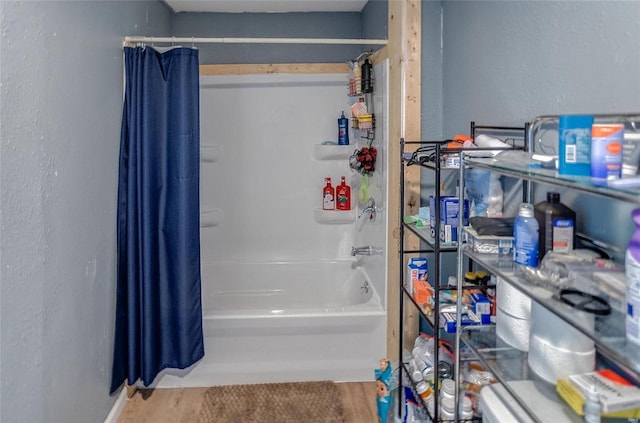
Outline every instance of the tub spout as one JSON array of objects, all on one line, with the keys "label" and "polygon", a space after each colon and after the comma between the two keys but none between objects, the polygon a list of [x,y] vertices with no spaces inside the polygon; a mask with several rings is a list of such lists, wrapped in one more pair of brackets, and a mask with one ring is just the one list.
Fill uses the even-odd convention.
[{"label": "tub spout", "polygon": [[351,255],[353,256],[360,255],[382,255],[384,250],[380,247],[369,246],[357,247],[353,246],[351,251]]}]

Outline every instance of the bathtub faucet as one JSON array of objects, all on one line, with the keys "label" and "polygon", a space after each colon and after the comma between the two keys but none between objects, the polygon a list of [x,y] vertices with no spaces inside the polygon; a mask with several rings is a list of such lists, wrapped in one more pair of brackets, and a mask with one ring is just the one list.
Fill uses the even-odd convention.
[{"label": "bathtub faucet", "polygon": [[353,246],[351,251],[351,255],[353,256],[360,255],[382,255],[384,250],[380,247],[369,246],[357,247]]}]

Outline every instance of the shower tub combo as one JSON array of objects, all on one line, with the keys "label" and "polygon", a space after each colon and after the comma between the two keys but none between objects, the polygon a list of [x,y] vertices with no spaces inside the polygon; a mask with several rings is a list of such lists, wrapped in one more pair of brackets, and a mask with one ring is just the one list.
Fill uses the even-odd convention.
[{"label": "shower tub combo", "polygon": [[377,341],[386,334],[386,314],[371,279],[359,262],[351,259],[287,262],[223,262],[202,264],[203,327],[206,357],[185,371],[166,370],[156,382],[156,387],[207,386],[226,384],[324,380],[347,381],[364,381],[373,379],[374,370],[385,353],[385,344]]}]

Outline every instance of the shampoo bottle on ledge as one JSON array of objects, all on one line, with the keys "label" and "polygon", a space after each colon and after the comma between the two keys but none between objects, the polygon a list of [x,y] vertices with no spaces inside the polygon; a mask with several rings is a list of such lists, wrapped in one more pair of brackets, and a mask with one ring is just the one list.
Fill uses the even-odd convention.
[{"label": "shampoo bottle on ledge", "polygon": [[336,207],[337,210],[344,210],[348,211],[351,210],[351,191],[350,187],[346,184],[346,180],[345,176],[342,176],[340,185],[336,189],[337,200]]},{"label": "shampoo bottle on ledge", "polygon": [[335,210],[335,189],[331,186],[331,177],[326,177],[325,180],[326,184],[323,190],[323,210]]}]

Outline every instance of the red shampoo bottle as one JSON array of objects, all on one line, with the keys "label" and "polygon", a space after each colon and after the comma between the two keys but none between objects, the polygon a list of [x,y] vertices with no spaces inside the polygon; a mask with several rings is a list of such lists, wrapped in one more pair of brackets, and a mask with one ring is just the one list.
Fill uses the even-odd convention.
[{"label": "red shampoo bottle", "polygon": [[335,189],[331,186],[331,177],[326,177],[325,180],[326,184],[323,190],[323,210],[335,210]]},{"label": "red shampoo bottle", "polygon": [[345,210],[347,211],[351,209],[351,191],[350,187],[346,183],[345,176],[341,176],[341,183],[336,189],[337,199],[336,210]]}]

